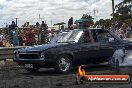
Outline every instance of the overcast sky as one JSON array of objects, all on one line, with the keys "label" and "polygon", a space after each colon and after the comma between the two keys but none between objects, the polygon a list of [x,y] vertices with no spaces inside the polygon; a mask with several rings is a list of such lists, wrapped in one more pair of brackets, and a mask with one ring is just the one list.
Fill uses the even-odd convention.
[{"label": "overcast sky", "polygon": [[[94,11],[93,11],[94,9],[96,13],[95,16],[95,20],[99,20],[101,18],[105,19],[110,18],[111,18],[110,14],[112,13],[112,0],[0,0],[0,27],[5,26],[5,23],[10,24],[11,24],[11,21],[15,19],[13,18],[18,18],[18,24],[19,26],[23,24],[25,23],[23,22],[29,21],[31,25],[32,24],[35,24],[37,21],[40,22],[43,20],[47,22],[48,25],[54,24],[58,22],[62,22],[62,21],[67,23],[67,22],[70,17],[73,17],[74,19],[74,21],[78,19],[84,14],[86,13],[91,15],[94,16]],[[117,4],[121,2],[123,0],[115,0],[115,4]],[[40,20],[39,17],[39,13],[40,15]]]}]

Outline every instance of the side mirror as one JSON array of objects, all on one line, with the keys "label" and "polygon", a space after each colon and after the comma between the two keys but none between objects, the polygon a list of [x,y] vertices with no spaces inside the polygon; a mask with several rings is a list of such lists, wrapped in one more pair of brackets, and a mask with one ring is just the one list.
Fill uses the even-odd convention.
[{"label": "side mirror", "polygon": [[114,41],[114,38],[109,38],[109,42]]}]

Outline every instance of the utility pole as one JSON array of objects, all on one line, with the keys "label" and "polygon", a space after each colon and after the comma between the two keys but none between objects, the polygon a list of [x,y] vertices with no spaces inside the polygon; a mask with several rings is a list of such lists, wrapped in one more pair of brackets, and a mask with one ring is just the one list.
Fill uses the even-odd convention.
[{"label": "utility pole", "polygon": [[52,25],[52,19],[51,21],[51,27]]},{"label": "utility pole", "polygon": [[96,13],[98,13],[98,10],[94,10],[96,9],[92,10],[94,11],[94,22],[96,18]]},{"label": "utility pole", "polygon": [[94,20],[95,18],[96,10],[94,10]]},{"label": "utility pole", "polygon": [[38,21],[40,24],[40,19],[41,17],[39,13],[38,17]]},{"label": "utility pole", "polygon": [[39,15],[39,20],[40,18],[40,13]]},{"label": "utility pole", "polygon": [[46,25],[46,21],[45,19],[45,23]]},{"label": "utility pole", "polygon": [[14,18],[16,19],[16,26],[17,28],[17,24],[18,20],[17,22],[18,18]]},{"label": "utility pole", "polygon": [[115,11],[114,4],[114,0],[112,0],[112,5],[113,17],[113,31],[115,31],[115,20],[114,9]]}]

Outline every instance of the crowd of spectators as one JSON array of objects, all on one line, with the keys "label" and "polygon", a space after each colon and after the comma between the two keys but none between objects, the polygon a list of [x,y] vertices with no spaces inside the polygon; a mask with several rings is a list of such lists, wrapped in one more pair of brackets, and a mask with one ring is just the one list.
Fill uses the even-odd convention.
[{"label": "crowd of spectators", "polygon": [[10,24],[8,28],[1,29],[0,32],[0,47],[7,47],[22,46],[29,46],[41,44],[45,44],[49,42],[49,38],[54,36],[55,34],[55,30],[51,30],[50,32],[46,29],[48,29],[47,23],[46,25],[43,20],[41,26],[37,21],[36,25],[29,25],[29,22],[28,22],[25,24],[20,28],[17,27],[14,21],[13,20],[11,26]]},{"label": "crowd of spectators", "polygon": [[[12,21],[12,24],[8,27],[4,29],[1,29],[0,32],[0,47],[5,47],[22,46],[30,46],[43,44],[47,44],[50,40],[52,38],[57,34],[60,32],[58,30],[57,32],[53,29],[50,31],[48,31],[48,27],[46,23],[43,20],[41,24],[40,25],[38,21],[35,25],[29,25],[29,22],[27,22],[20,28],[17,27],[14,21]],[[115,29],[116,28],[114,31],[119,37],[123,39],[126,38],[132,38],[132,28],[129,26],[124,22],[119,22],[119,23],[115,25]],[[68,22],[68,29],[75,29],[70,27],[73,27],[73,18],[71,17]],[[113,31],[113,28],[112,29]]]},{"label": "crowd of spectators", "polygon": [[120,22],[116,24],[115,27],[116,28],[115,32],[118,36],[119,37],[122,39],[127,38],[132,38],[132,27],[131,26],[124,22]]}]

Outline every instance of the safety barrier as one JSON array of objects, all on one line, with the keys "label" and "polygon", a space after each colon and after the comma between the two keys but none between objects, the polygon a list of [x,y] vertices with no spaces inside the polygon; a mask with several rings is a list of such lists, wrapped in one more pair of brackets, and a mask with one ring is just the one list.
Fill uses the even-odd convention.
[{"label": "safety barrier", "polygon": [[16,47],[0,47],[0,61],[3,60],[9,59],[13,59],[14,57],[14,51],[18,49],[28,47],[26,46],[18,46]]},{"label": "safety barrier", "polygon": [[14,51],[18,49],[25,48],[28,46],[18,46],[16,47],[0,47],[0,71],[3,70],[1,71],[6,70],[20,69],[24,67],[22,66],[21,66],[15,62],[13,61],[14,55]]}]

